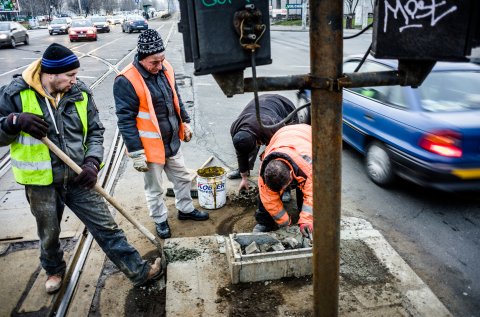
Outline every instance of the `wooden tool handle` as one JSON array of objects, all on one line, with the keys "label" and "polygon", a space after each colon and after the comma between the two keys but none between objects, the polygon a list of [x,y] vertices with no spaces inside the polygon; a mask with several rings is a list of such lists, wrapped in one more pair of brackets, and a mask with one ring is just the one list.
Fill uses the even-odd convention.
[{"label": "wooden tool handle", "polygon": [[[153,234],[140,223],[129,214],[119,203],[98,184],[93,187],[101,195],[116,209],[131,223],[143,234],[154,244],[156,245],[159,250],[162,250],[162,247],[160,243]],[[42,142],[56,155],[76,173],[79,174],[83,171],[80,166],[79,166],[59,148],[50,140],[46,137],[42,138]]]},{"label": "wooden tool handle", "polygon": [[[203,164],[199,169],[205,168],[214,158],[214,156],[210,156]],[[197,176],[196,172],[191,178],[191,182],[193,182]]]}]

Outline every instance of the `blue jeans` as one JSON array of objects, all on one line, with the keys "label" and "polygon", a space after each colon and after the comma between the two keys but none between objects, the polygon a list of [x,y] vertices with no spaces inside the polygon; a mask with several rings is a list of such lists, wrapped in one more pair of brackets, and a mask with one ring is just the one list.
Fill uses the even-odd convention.
[{"label": "blue jeans", "polygon": [[26,193],[32,213],[36,217],[37,230],[40,241],[40,259],[42,267],[46,270],[47,275],[64,274],[66,266],[60,244],[59,236],[61,230],[60,225],[65,205],[69,207],[84,224],[111,261],[136,285],[145,283],[150,266],[128,242],[124,233],[117,225],[110,213],[104,200],[94,189],[86,189],[70,183],[67,188],[58,185],[42,186],[25,186]]}]

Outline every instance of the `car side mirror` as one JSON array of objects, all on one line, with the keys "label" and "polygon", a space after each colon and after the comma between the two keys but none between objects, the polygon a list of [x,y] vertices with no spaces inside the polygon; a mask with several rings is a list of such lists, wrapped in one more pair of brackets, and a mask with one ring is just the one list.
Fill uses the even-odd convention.
[{"label": "car side mirror", "polygon": [[18,28],[14,27],[10,29],[12,30],[10,31],[13,31],[18,30],[16,29]]}]

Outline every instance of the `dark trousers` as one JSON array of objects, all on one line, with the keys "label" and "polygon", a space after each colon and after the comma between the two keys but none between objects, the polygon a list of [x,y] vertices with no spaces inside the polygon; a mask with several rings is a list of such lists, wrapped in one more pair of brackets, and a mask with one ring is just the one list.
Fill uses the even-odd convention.
[{"label": "dark trousers", "polygon": [[32,213],[36,217],[37,230],[40,241],[40,259],[42,267],[46,270],[47,275],[64,274],[66,266],[63,256],[63,251],[60,246],[59,234],[61,230],[60,225],[65,205],[69,207],[84,224],[111,261],[135,284],[141,284],[146,280],[149,269],[149,265],[141,257],[137,250],[129,244],[123,231],[119,228],[111,215],[103,198],[94,189],[86,189],[73,184],[66,187],[51,185],[49,186],[25,186],[26,193]]},{"label": "dark trousers", "polygon": [[[255,213],[255,218],[258,224],[264,225],[269,228],[273,230],[277,229],[278,227],[277,223],[275,221],[265,208],[262,203],[260,197],[258,200],[258,208]],[[300,212],[302,208],[303,202],[303,193],[297,186],[296,189],[296,202],[299,213]]]}]

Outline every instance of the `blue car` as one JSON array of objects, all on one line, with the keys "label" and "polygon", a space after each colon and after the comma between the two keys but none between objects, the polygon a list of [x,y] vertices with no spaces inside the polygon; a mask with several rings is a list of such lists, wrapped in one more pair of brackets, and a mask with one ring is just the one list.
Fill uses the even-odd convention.
[{"label": "blue car", "polygon": [[[343,140],[365,156],[365,168],[370,179],[378,185],[386,187],[392,184],[398,176],[423,186],[448,191],[480,190],[480,66],[470,63],[437,63],[422,85],[418,88],[394,86],[368,87],[343,89]],[[385,71],[397,69],[397,61],[369,59],[361,67],[360,72]],[[348,73],[354,71],[362,57],[353,57],[345,60],[343,72]]]},{"label": "blue car", "polygon": [[122,32],[126,32],[131,33],[134,31],[138,31],[140,32],[148,29],[148,24],[144,17],[138,16],[127,16],[125,20],[123,22],[121,26],[122,26]]}]

